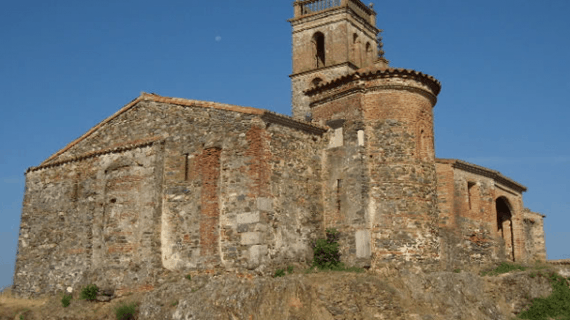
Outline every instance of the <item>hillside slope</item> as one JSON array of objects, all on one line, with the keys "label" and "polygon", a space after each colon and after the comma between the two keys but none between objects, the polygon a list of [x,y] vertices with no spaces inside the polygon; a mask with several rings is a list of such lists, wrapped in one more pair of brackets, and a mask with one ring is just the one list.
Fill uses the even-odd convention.
[{"label": "hillside slope", "polygon": [[512,319],[534,298],[549,296],[552,289],[546,274],[554,270],[566,277],[570,276],[570,268],[551,268],[547,269],[512,272],[495,276],[482,276],[467,272],[437,272],[428,274],[406,270],[383,275],[368,273],[333,272],[295,273],[276,278],[241,275],[195,275],[190,280],[181,274],[171,274],[163,279],[162,284],[150,293],[137,293],[114,299],[109,302],[90,302],[79,300],[77,293],[68,308],[63,308],[60,301],[61,297],[52,297],[42,301],[34,300],[26,308],[19,299],[0,299],[0,318],[5,319],[36,319],[115,319],[113,309],[122,302],[138,302],[137,319],[193,319],[324,319],[400,319],[439,320],[448,319],[485,320]]}]

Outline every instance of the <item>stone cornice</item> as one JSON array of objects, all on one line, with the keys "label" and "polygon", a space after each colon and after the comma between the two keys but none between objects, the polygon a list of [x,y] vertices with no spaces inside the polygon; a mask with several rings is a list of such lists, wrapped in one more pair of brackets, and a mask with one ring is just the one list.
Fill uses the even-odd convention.
[{"label": "stone cornice", "polygon": [[290,78],[294,78],[299,76],[303,76],[309,74],[317,72],[322,72],[331,69],[345,66],[346,67],[353,68],[351,69],[356,70],[358,67],[351,62],[349,61],[337,64],[309,70],[289,75]]},{"label": "stone cornice", "polygon": [[420,82],[426,85],[433,91],[433,95],[437,96],[441,89],[441,85],[439,81],[432,76],[414,70],[397,68],[383,68],[385,69],[371,67],[369,68],[362,68],[350,74],[336,78],[330,81],[308,89],[304,93],[310,96],[342,85],[354,80],[359,80],[361,79],[366,80],[376,78],[388,78],[397,77],[405,79],[412,79]]},{"label": "stone cornice", "polygon": [[347,12],[348,7],[340,7],[332,7],[324,10],[309,14],[306,14],[299,17],[295,17],[287,20],[293,27],[299,24],[305,23],[311,21],[321,19],[327,16],[331,16],[337,14],[341,14]]},{"label": "stone cornice", "polygon": [[260,117],[263,121],[270,123],[274,123],[278,124],[306,132],[317,135],[321,135],[328,130],[327,129],[310,123],[294,119],[290,117],[267,111]]},{"label": "stone cornice", "polygon": [[339,99],[358,93],[362,93],[366,91],[362,86],[356,86],[347,90],[343,90],[335,93],[322,99],[314,101],[309,104],[310,107],[313,108],[331,101]]},{"label": "stone cornice", "polygon": [[451,164],[452,167],[465,171],[483,176],[490,178],[499,183],[520,193],[527,191],[527,189],[524,185],[520,184],[513,180],[504,176],[500,172],[480,166],[465,161],[454,159],[436,159],[436,162],[446,164]]},{"label": "stone cornice", "polygon": [[434,107],[437,102],[437,96],[433,94],[429,91],[421,88],[414,87],[402,85],[381,85],[379,86],[375,86],[367,88],[366,91],[371,91],[394,90],[403,90],[422,95],[423,96],[427,98],[431,102]]},{"label": "stone cornice", "polygon": [[[372,25],[367,21],[353,11],[352,9],[344,7],[338,8],[328,9],[325,15],[321,16],[316,16],[323,12],[316,13],[312,15],[299,18],[304,20],[291,22],[294,19],[288,20],[288,21],[292,23],[292,27],[309,22],[312,20],[320,20],[327,16],[330,16],[346,14],[349,15],[349,19],[346,19],[345,17],[339,16],[336,20],[322,22],[321,24],[316,25],[312,25],[307,27],[295,29],[292,32],[293,34],[316,28],[338,22],[342,21],[346,21],[353,25],[355,28],[360,29],[364,28],[373,34],[377,34],[381,31],[377,27]],[[354,21],[358,21],[361,25],[356,25]],[[350,12],[354,13],[351,16]],[[355,20],[351,20],[352,17]]]},{"label": "stone cornice", "polygon": [[146,141],[138,143],[129,143],[116,147],[109,148],[90,152],[86,153],[70,158],[54,162],[47,163],[36,167],[31,167],[26,170],[26,173],[37,171],[43,169],[59,166],[66,164],[100,156],[102,155],[114,153],[120,153],[138,148],[142,148],[154,145],[156,143],[164,143],[163,137],[155,137],[146,140]]},{"label": "stone cornice", "polygon": [[[371,8],[367,6],[359,0],[342,0],[342,3],[339,5],[335,5],[328,8],[309,13],[302,13],[302,9],[299,11],[295,10],[295,17],[288,20],[293,26],[297,24],[306,22],[306,20],[311,19],[319,19],[323,17],[323,15],[329,15],[333,12],[338,11],[351,11],[354,15],[359,17],[364,20],[368,20],[372,17],[374,17],[378,14]],[[317,1],[313,0],[305,0],[303,1],[297,1],[293,3],[296,8],[301,8]]]},{"label": "stone cornice", "polygon": [[428,98],[434,107],[437,101],[437,97],[429,91],[424,89],[410,86],[400,85],[385,85],[373,86],[366,89],[363,85],[359,85],[349,89],[341,91],[321,99],[310,102],[310,107],[316,107],[325,103],[356,93],[363,93],[386,90],[403,90],[422,95],[426,98]]}]

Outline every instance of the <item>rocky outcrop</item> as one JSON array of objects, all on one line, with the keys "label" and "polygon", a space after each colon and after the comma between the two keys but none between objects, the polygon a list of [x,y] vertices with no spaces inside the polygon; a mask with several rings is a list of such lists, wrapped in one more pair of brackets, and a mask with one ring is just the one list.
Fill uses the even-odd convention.
[{"label": "rocky outcrop", "polygon": [[483,277],[467,272],[437,272],[428,274],[405,271],[385,275],[330,272],[311,274],[294,274],[279,278],[252,278],[232,276],[197,277],[189,281],[181,281],[165,284],[145,297],[140,308],[139,319],[326,319],[417,319],[428,320],[458,319],[481,320],[510,319],[522,310],[534,298],[548,296],[552,290],[547,277],[536,276],[532,271],[512,273],[491,277]]},{"label": "rocky outcrop", "polygon": [[24,313],[27,320],[74,320],[115,319],[114,311],[119,305],[134,303],[138,305],[135,319],[142,320],[174,319],[178,320],[221,319],[241,320],[272,319],[364,320],[368,319],[415,320],[510,320],[527,307],[533,298],[546,297],[553,291],[548,276],[554,271],[568,279],[566,284],[570,284],[570,268],[566,264],[513,272],[495,276],[481,276],[475,273],[461,271],[425,273],[408,269],[385,271],[381,273],[368,272],[364,273],[332,272],[305,273],[297,269],[291,274],[276,278],[240,273],[229,274],[224,271],[212,274],[205,273],[189,275],[177,272],[172,272],[161,276],[155,289],[149,292],[107,292],[110,302],[90,302],[78,299],[79,293],[75,292],[69,308],[61,307],[61,295],[46,297],[40,300],[6,299],[6,295],[0,295],[0,319],[13,319],[15,314]]}]

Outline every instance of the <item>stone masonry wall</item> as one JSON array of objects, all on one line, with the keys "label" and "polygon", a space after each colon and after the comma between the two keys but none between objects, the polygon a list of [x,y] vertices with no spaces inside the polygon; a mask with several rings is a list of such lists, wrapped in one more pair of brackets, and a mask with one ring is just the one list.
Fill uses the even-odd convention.
[{"label": "stone masonry wall", "polygon": [[160,260],[156,224],[158,219],[160,174],[160,144],[108,153],[59,166],[28,172],[26,182],[26,193],[23,208],[19,248],[14,285],[15,291],[26,294],[39,294],[52,291],[59,291],[93,282],[121,290],[124,286],[141,287],[150,284]]},{"label": "stone masonry wall", "polygon": [[315,70],[293,75],[291,76],[292,88],[292,109],[293,117],[296,119],[304,120],[307,115],[312,115],[313,111],[309,106],[310,100],[303,92],[305,90],[313,86],[312,81],[317,78],[321,79],[323,82],[327,82],[338,77],[345,75],[353,70],[349,65],[345,64],[335,66],[322,68]]},{"label": "stone masonry wall", "polygon": [[347,94],[342,94],[337,98],[322,104],[317,105],[312,107],[313,120],[323,123],[332,120],[360,120],[363,118],[362,113],[362,94],[357,90],[358,86],[352,82],[347,84],[336,90],[340,93],[351,92]]},{"label": "stone masonry wall", "polygon": [[122,292],[152,289],[157,275],[165,270],[224,269],[228,270],[255,269],[261,273],[272,272],[275,266],[310,260],[311,256],[310,243],[322,229],[322,191],[320,186],[322,159],[321,151],[328,142],[327,137],[270,121],[259,116],[264,112],[253,109],[247,113],[208,107],[179,105],[150,100],[139,102],[128,110],[113,117],[92,133],[75,142],[39,167],[28,172],[14,290],[24,295],[40,294],[74,288],[93,283]]},{"label": "stone masonry wall", "polygon": [[[353,142],[327,151],[327,179],[325,187],[331,197],[326,199],[325,217],[327,225],[334,225],[341,230],[344,259],[349,263],[378,268],[385,264],[419,263],[427,268],[435,268],[439,259],[439,241],[437,219],[436,183],[433,142],[433,93],[429,94],[430,88],[416,79],[388,76],[376,77],[370,76],[363,81],[359,78],[328,84],[311,92],[314,119],[318,121],[330,121],[330,125],[343,121],[343,128],[337,132],[343,135],[343,143]],[[353,205],[343,205],[344,199]]]},{"label": "stone masonry wall", "polygon": [[547,260],[544,234],[544,222],[543,220],[544,216],[539,213],[533,212],[525,208],[524,213],[524,223],[525,241],[526,239],[525,247],[527,251],[526,254],[528,261],[541,261],[543,262]]},{"label": "stone masonry wall", "polygon": [[[324,83],[352,72],[357,69],[371,64],[377,55],[376,36],[378,32],[375,26],[370,24],[371,19],[364,19],[357,13],[364,14],[363,12],[357,12],[345,7],[336,7],[318,13],[300,17],[290,20],[292,27],[292,59],[293,71],[291,76],[292,84],[292,111],[295,119],[304,119],[307,114],[311,112],[309,105],[309,99],[304,95],[303,91],[313,86],[312,80],[319,78]],[[324,35],[324,51],[325,61],[324,65],[317,65],[316,50],[313,37],[318,32]]]},{"label": "stone masonry wall", "polygon": [[[270,158],[271,182],[269,199],[257,200],[262,219],[267,220],[267,230],[263,230],[269,240],[267,249],[268,258],[284,267],[293,262],[311,262],[312,256],[311,241],[323,235],[323,197],[327,195],[322,188],[323,168],[323,151],[328,143],[328,137],[307,134],[300,131],[275,125],[271,125],[267,130],[270,140]],[[265,248],[261,247],[261,253]],[[270,198],[271,202],[267,203]]]},{"label": "stone masonry wall", "polygon": [[[364,57],[367,43],[371,44],[371,50],[370,55],[376,58],[376,35],[378,31],[375,26],[370,25],[370,21],[365,21],[346,8],[337,8],[328,10],[312,15],[290,20],[292,28],[293,74],[305,72],[316,68],[315,49],[311,42],[315,33],[319,32],[324,35],[325,43],[325,66],[332,66],[350,61],[358,68],[365,66],[372,61]],[[353,35],[357,36],[356,43]],[[354,47],[357,43],[358,47]]]},{"label": "stone masonry wall", "polygon": [[324,224],[326,228],[335,228],[340,234],[340,246],[342,258],[347,264],[367,267],[371,267],[370,220],[368,215],[369,189],[369,184],[367,163],[364,138],[364,124],[360,121],[347,120],[337,124],[333,129],[334,135],[326,151],[324,188],[325,218]]},{"label": "stone masonry wall", "polygon": [[172,136],[165,145],[165,170],[161,239],[162,261],[165,268],[173,270],[200,269],[209,269],[235,266],[239,259],[245,259],[238,250],[241,239],[234,221],[255,201],[255,194],[259,189],[260,184],[256,165],[259,161],[255,145],[259,144],[251,132],[257,132],[251,123],[257,118],[252,115],[200,107],[188,108],[160,103],[159,108],[167,109],[172,116],[169,132]]},{"label": "stone masonry wall", "polygon": [[[437,163],[440,222],[442,245],[442,266],[449,270],[457,268],[466,269],[475,269],[503,260],[526,261],[534,260],[542,257],[541,244],[534,242],[544,238],[540,231],[541,215],[523,212],[522,195],[519,191],[488,176],[452,167],[455,160],[438,159]],[[504,232],[499,229],[497,213],[497,202],[505,202],[511,215],[511,222],[504,224]]]},{"label": "stone masonry wall", "polygon": [[[445,174],[445,178],[438,180],[438,186],[441,234],[442,240],[442,264],[448,270],[477,268],[499,260],[504,257],[504,253],[500,246],[500,241],[497,237],[496,226],[496,217],[493,213],[494,197],[494,183],[493,179],[453,169],[449,164],[437,163],[438,179]],[[450,195],[450,198],[444,197],[446,195]]]},{"label": "stone masonry wall", "polygon": [[[433,102],[425,96],[411,90],[420,84],[412,80],[382,78],[369,81],[365,85],[369,90],[365,93],[363,101],[364,119],[366,126],[365,135],[367,139],[367,155],[369,163],[371,211],[373,259],[378,266],[387,263],[393,264],[412,263],[422,266],[427,269],[434,269],[439,260],[439,246],[436,180],[433,145]],[[403,88],[398,90],[389,89],[391,84],[399,81]]]}]

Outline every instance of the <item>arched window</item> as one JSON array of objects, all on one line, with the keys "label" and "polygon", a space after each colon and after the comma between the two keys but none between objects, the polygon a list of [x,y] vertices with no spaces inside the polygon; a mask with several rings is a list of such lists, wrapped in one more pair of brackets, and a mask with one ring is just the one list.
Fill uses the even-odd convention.
[{"label": "arched window", "polygon": [[368,65],[372,63],[373,62],[373,58],[372,47],[370,43],[368,41],[366,44],[366,64]]},{"label": "arched window", "polygon": [[313,46],[315,55],[315,64],[317,68],[325,66],[325,38],[323,33],[319,32],[318,32],[314,34],[312,42],[313,42]]},{"label": "arched window", "polygon": [[317,77],[318,78],[314,78],[311,82],[311,83],[313,86],[317,86],[323,82],[323,80],[321,78]]},{"label": "arched window", "polygon": [[353,34],[352,53],[352,60],[356,65],[360,67],[361,62],[360,51],[360,42],[356,33]]},{"label": "arched window", "polygon": [[418,155],[418,158],[422,161],[427,161],[431,160],[429,154],[429,148],[428,144],[429,142],[426,131],[425,131],[423,126],[420,126],[419,135],[418,133],[417,142],[417,149],[416,151]]}]

